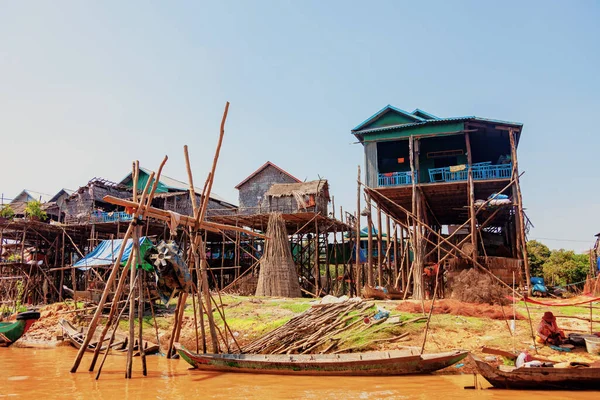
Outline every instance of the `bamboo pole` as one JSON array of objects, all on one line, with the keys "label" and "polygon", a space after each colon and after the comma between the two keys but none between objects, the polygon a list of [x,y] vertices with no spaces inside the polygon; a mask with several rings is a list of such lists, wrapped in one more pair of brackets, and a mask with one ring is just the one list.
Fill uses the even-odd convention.
[{"label": "bamboo pole", "polygon": [[373,228],[372,217],[372,212],[371,199],[368,193],[366,197],[366,202],[368,211],[366,216],[367,218],[368,240],[367,246],[368,250],[367,261],[368,266],[367,271],[368,274],[367,279],[367,283],[369,286],[373,286],[373,277],[374,273],[373,268],[373,236],[372,232]]},{"label": "bamboo pole", "polygon": [[377,269],[378,279],[378,284],[381,288],[383,286],[382,255],[382,237],[383,239],[382,232],[382,220],[381,209],[379,204],[377,204],[377,224],[378,228],[377,237],[377,249],[378,253],[377,258],[378,265]]},{"label": "bamboo pole", "polygon": [[[89,327],[83,343],[79,350],[71,370],[72,373],[76,372],[85,352],[85,351],[91,340],[102,313],[103,308],[109,293],[109,289],[113,284],[116,278],[119,268],[120,262],[126,246],[121,246],[121,247],[108,279],[106,283],[106,287],[102,295]],[[148,180],[138,208],[135,212],[123,239],[123,243],[126,243],[132,234],[134,229],[134,223],[137,219],[143,209],[142,205],[146,196],[146,190],[149,186],[150,180]],[[117,303],[117,301],[113,301],[113,305]],[[155,173],[152,173],[152,178]]]},{"label": "bamboo pole", "polygon": [[[113,330],[108,343],[102,360],[95,378],[97,380],[99,379],[104,363],[107,357],[115,337],[118,326],[118,322],[121,318],[123,314],[127,307],[123,307],[117,317],[114,324]],[[129,302],[130,299],[133,294],[134,289],[134,285],[129,285],[131,286],[127,297],[125,302]],[[105,342],[103,339],[97,342],[100,344],[96,347],[101,349],[101,343]],[[111,326],[110,325],[107,321],[107,326]],[[89,371],[92,372],[92,370]],[[126,271],[125,274],[126,276]]]},{"label": "bamboo pole", "polygon": [[478,248],[477,233],[477,222],[475,209],[474,204],[474,186],[472,170],[472,153],[469,132],[465,132],[465,138],[467,154],[468,170],[468,180],[467,178],[468,193],[469,209],[470,221],[471,243],[473,247],[473,257],[477,260],[478,252]]},{"label": "bamboo pole", "polygon": [[[120,249],[106,284],[106,286],[93,317],[82,345],[71,369],[72,373],[76,372],[85,352],[85,349],[89,344],[94,333],[110,290],[113,285],[119,270],[120,262],[126,246],[124,244]],[[146,184],[144,191],[135,211],[134,212],[130,223],[123,239],[123,243],[127,243],[128,239],[132,234],[138,217],[144,218],[147,210],[156,190],[163,168],[169,157],[165,156],[159,167],[156,179],[149,194],[148,190],[155,174],[152,172]],[[108,326],[116,310],[120,293],[118,286],[111,308],[107,325]],[[97,359],[99,352],[95,352],[92,362],[90,366],[90,371],[93,371],[94,365]],[[109,328],[104,327],[100,340],[103,340]],[[119,285],[121,289],[124,282],[124,276],[122,276]],[[148,202],[148,207],[143,207],[147,196]],[[127,266],[122,273],[126,276]],[[127,262],[130,265],[131,256]]]},{"label": "bamboo pole", "polygon": [[319,236],[318,224],[315,219],[315,226],[314,243],[314,247],[315,251],[314,260],[313,273],[315,281],[315,285],[316,297],[320,296],[320,277],[319,254],[319,241],[318,234]]},{"label": "bamboo pole", "polygon": [[361,170],[359,164],[358,168],[357,185],[357,208],[355,221],[356,227],[355,238],[355,254],[356,282],[355,293],[357,296],[360,295],[361,283],[362,278],[361,274],[360,259],[360,221],[361,217],[360,202],[361,195],[360,197],[361,185],[360,186],[361,178]]},{"label": "bamboo pole", "polygon": [[[141,267],[138,273],[141,278],[138,283],[139,287],[138,306],[138,331],[139,337],[138,342],[138,346],[140,357],[142,364],[142,370],[143,376],[147,376],[147,367],[145,351],[143,344],[143,327],[144,305],[144,293],[143,288],[146,282],[145,279],[145,271]],[[141,253],[139,247],[139,241],[136,246],[138,258],[141,258]]]},{"label": "bamboo pole", "polygon": [[[135,340],[135,333],[134,329],[135,325],[135,296],[130,296],[129,309],[129,344],[127,350],[127,356],[125,377],[129,379],[132,377],[133,349]],[[136,275],[138,271],[139,255],[137,252],[137,248],[136,243],[139,243],[140,231],[141,231],[140,227],[136,226],[133,232],[132,239],[132,250],[130,255],[133,259],[130,269],[130,283],[132,294],[135,290],[134,283],[137,279]],[[139,162],[135,161],[133,167],[133,197],[134,201],[137,200],[137,182],[139,178]],[[126,243],[121,246],[125,247]]]},{"label": "bamboo pole", "polygon": [[515,134],[514,129],[510,128],[509,131],[509,136],[511,148],[511,160],[513,164],[512,169],[513,173],[512,174],[515,179],[514,187],[516,191],[518,218],[521,243],[520,243],[522,254],[525,273],[527,281],[528,293],[531,293],[531,281],[527,247],[526,245],[524,213],[522,201],[522,196],[520,188],[520,181],[518,171],[518,162],[516,149]]}]

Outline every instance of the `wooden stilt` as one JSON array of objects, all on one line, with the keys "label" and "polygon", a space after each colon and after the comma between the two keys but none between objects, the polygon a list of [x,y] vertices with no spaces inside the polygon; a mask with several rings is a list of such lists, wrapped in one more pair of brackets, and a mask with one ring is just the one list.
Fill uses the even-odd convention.
[{"label": "wooden stilt", "polygon": [[[132,377],[132,372],[133,354],[135,339],[135,296],[131,296],[129,303],[129,343],[127,351],[127,357],[125,377],[129,379]],[[136,275],[138,272],[139,261],[137,251],[132,251],[132,256],[134,260],[132,263],[130,270],[130,278],[129,283],[135,294],[135,287]],[[135,243],[139,243],[140,231],[140,227],[136,227],[132,239],[133,243],[132,248],[136,248]]]},{"label": "wooden stilt", "polygon": [[356,280],[355,293],[358,297],[360,294],[362,276],[361,278],[360,255],[360,223],[361,217],[360,200],[361,184],[360,186],[361,178],[361,170],[359,164],[358,168],[357,187],[357,208],[355,222],[356,225],[355,240],[354,244],[355,248],[355,266],[356,272],[355,271]]},{"label": "wooden stilt", "polygon": [[319,253],[319,234],[318,223],[315,219],[315,232],[313,240],[314,240],[314,264],[313,268],[314,272],[313,273],[315,281],[315,285],[316,295],[318,297],[320,296],[321,284],[320,280],[321,274],[320,276]]},{"label": "wooden stilt", "polygon": [[473,249],[473,258],[477,259],[478,255],[477,238],[476,230],[477,232],[477,222],[475,209],[474,204],[475,199],[474,186],[472,170],[472,155],[469,132],[465,132],[465,137],[468,165],[468,177],[467,181],[468,191],[468,195],[470,222],[471,242]]},{"label": "wooden stilt", "polygon": [[[138,272],[138,276],[140,277],[138,284],[139,288],[138,305],[138,335],[139,333],[138,346],[139,352],[142,363],[142,370],[143,376],[147,376],[147,368],[145,350],[143,344],[143,328],[144,306],[144,294],[145,276],[145,272],[140,264],[140,268]],[[141,261],[141,253],[139,247],[139,241],[136,245],[137,252],[137,256]]]},{"label": "wooden stilt", "polygon": [[383,277],[382,264],[383,260],[382,231],[383,231],[382,222],[381,207],[377,203],[377,230],[378,228],[377,237],[377,264],[378,262],[377,268],[378,284],[381,288],[383,285]]},{"label": "wooden stilt", "polygon": [[373,232],[372,214],[371,199],[368,194],[366,199],[367,207],[367,220],[368,238],[367,249],[368,253],[367,257],[368,271],[367,282],[369,286],[373,286],[373,279],[374,275],[373,264]]},{"label": "wooden stilt", "polygon": [[520,188],[520,182],[518,170],[518,162],[516,149],[515,132],[514,128],[509,128],[509,135],[511,150],[511,160],[513,164],[512,168],[513,172],[512,175],[515,181],[514,186],[514,192],[516,195],[514,200],[517,202],[517,216],[521,250],[526,279],[527,280],[526,285],[529,289],[528,293],[531,293],[531,282],[530,269],[528,257],[528,252],[526,244],[525,231],[526,230],[525,223],[522,196]]}]

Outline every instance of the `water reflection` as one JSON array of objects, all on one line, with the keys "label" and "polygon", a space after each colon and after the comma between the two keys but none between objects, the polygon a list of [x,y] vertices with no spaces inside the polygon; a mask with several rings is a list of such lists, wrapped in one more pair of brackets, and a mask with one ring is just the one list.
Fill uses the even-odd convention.
[{"label": "water reflection", "polygon": [[[465,390],[464,386],[473,384],[473,375],[458,375],[391,377],[324,377],[205,373],[189,369],[184,360],[169,360],[159,356],[148,356],[148,377],[142,377],[140,360],[134,359],[134,371],[132,380],[124,380],[125,357],[116,355],[108,357],[99,381],[95,380],[96,372],[88,372],[90,356],[86,355],[77,373],[71,375],[69,371],[77,351],[68,347],[41,350],[40,349],[0,348],[0,399],[16,396],[45,400],[55,398],[92,399],[177,399],[181,398],[242,399],[313,399],[317,400],[366,399],[512,399],[525,398],[529,400],[562,398],[587,399],[597,397],[598,393],[582,392],[525,392],[494,390]],[[488,387],[483,378],[479,378],[480,383]]]}]

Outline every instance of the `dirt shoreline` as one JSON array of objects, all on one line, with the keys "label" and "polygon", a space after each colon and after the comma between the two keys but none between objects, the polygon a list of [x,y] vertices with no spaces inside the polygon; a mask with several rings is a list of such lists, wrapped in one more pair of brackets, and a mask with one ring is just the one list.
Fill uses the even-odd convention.
[{"label": "dirt shoreline", "polygon": [[[532,325],[526,317],[527,311],[522,303],[517,306],[516,335],[512,336],[509,330],[509,322],[498,315],[505,315],[512,319],[513,308],[505,306],[500,312],[498,306],[483,306],[449,300],[437,301],[431,320],[424,351],[430,353],[459,349],[468,350],[479,357],[486,357],[498,364],[504,362],[501,357],[481,353],[481,347],[486,346],[506,350],[527,351],[535,355],[531,331],[536,326],[546,308],[530,306]],[[311,299],[291,299],[260,297],[228,296],[223,296],[223,308],[228,323],[238,343],[242,346],[280,326],[318,302]],[[364,333],[346,339],[355,346],[356,351],[392,350],[413,347],[422,348],[426,322],[410,323],[398,329],[393,322],[400,319],[406,321],[423,315],[421,301],[375,301],[372,306],[383,308],[390,312],[390,317],[372,334],[367,328]],[[14,346],[23,347],[48,348],[69,345],[66,341],[58,340],[62,334],[58,321],[63,318],[75,324],[84,326],[88,324],[93,311],[76,311],[74,302],[50,304],[39,308],[42,317],[32,327]],[[156,328],[162,349],[167,346],[171,335],[174,305],[168,308],[159,307],[156,324],[150,315],[145,315],[143,322],[145,340],[157,342]],[[589,317],[589,307],[567,307],[561,310],[552,310],[559,316],[558,323],[567,332],[589,333],[590,323],[573,317]],[[600,362],[600,357],[588,354],[584,348],[577,348],[569,353],[558,352],[545,346],[537,349],[537,355],[559,362],[569,361]],[[180,342],[189,348],[195,349],[196,339],[191,303],[185,310]],[[468,358],[464,362],[438,372],[442,374],[462,374],[475,372],[473,363]],[[374,339],[389,338],[400,333],[409,333],[407,338],[397,342],[369,343]],[[120,330],[126,331],[127,321],[121,321]],[[214,315],[218,324],[221,320],[216,309]],[[595,331],[600,330],[600,324],[594,324]],[[229,336],[230,347],[235,348],[233,341]],[[429,303],[424,306],[429,311]]]}]

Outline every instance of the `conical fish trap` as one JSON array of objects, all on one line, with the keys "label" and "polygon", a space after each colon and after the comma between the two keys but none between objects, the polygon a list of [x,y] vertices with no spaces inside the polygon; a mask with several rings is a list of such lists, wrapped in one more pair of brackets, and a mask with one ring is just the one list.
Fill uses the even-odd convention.
[{"label": "conical fish trap", "polygon": [[268,238],[265,243],[264,252],[260,262],[260,269],[258,283],[256,291],[256,296],[301,297],[301,292],[295,265],[292,256],[286,227],[283,219],[281,213],[272,213],[269,218],[267,230],[266,234]]}]

